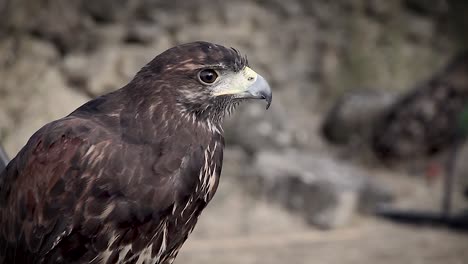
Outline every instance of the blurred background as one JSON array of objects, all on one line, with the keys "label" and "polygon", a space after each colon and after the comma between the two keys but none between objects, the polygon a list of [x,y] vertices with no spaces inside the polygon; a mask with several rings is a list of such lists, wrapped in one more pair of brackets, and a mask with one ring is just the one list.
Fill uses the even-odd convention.
[{"label": "blurred background", "polygon": [[222,179],[217,195],[202,215],[194,232],[182,249],[176,263],[198,264],[205,263],[314,263],[347,264],[386,263],[463,264],[468,262],[468,164],[468,144],[463,142],[468,130],[468,2],[463,0],[335,0],[265,0],[195,1],[105,0],[0,0],[0,141],[12,158],[35,131],[47,122],[64,116],[90,99],[123,86],[145,64],[162,51],[179,43],[204,40],[235,47],[248,56],[250,65],[268,79],[275,93],[272,107],[265,112],[263,104],[245,103],[226,123],[227,146]]}]

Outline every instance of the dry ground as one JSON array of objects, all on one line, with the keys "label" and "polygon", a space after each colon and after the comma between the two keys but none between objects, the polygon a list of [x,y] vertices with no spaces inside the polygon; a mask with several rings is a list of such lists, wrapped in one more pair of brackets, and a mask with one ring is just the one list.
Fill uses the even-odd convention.
[{"label": "dry ground", "polygon": [[[348,226],[330,231],[321,231],[307,225],[300,219],[273,204],[253,198],[245,193],[234,180],[224,177],[219,192],[202,216],[197,227],[179,255],[176,264],[248,264],[261,263],[280,264],[286,263],[351,264],[369,264],[373,263],[386,264],[400,263],[419,264],[468,264],[468,233],[460,233],[448,229],[398,224],[368,216],[356,216]],[[402,207],[420,206],[434,210],[437,206],[439,186],[426,186],[419,180],[392,177],[389,181],[398,188],[397,192],[400,198],[396,205]]]}]

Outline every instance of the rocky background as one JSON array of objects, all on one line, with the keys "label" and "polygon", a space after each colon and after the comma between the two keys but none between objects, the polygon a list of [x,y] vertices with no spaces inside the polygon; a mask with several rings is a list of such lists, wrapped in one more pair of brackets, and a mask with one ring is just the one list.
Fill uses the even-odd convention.
[{"label": "rocky background", "polygon": [[[432,166],[433,162],[444,162],[447,150],[435,156],[421,155],[422,162],[399,162],[391,165],[376,159],[369,142],[372,124],[403,95],[430,78],[466,47],[467,3],[455,0],[358,0],[348,1],[266,0],[196,1],[106,0],[95,1],[79,0],[0,0],[0,141],[12,157],[23,146],[32,133],[47,122],[64,116],[89,99],[123,86],[147,62],[164,50],[179,43],[204,40],[235,47],[247,54],[251,65],[269,81],[274,90],[274,100],[270,111],[265,112],[262,104],[245,104],[226,123],[227,145],[223,182],[216,197],[201,219],[177,263],[373,263],[463,263],[467,258],[468,237],[458,232],[422,227],[396,225],[370,216],[376,207],[385,204],[399,207],[436,211],[441,195],[441,166]],[[456,167],[458,178],[454,204],[456,211],[467,207],[462,195],[465,168],[462,164]],[[323,136],[330,141],[343,143],[346,147],[336,147],[327,143]],[[426,167],[435,168],[428,173]],[[419,159],[418,152],[412,158]]]}]

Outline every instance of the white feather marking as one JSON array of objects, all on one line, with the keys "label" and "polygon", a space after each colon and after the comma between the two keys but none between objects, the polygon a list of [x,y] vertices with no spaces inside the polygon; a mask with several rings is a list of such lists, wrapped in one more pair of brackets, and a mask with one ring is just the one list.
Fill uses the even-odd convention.
[{"label": "white feather marking", "polygon": [[86,157],[91,154],[94,150],[95,149],[95,145],[92,145],[85,154],[84,157],[84,158],[88,158]]},{"label": "white feather marking", "polygon": [[145,261],[150,261],[152,260],[151,256],[152,244],[151,244],[143,250],[142,251],[139,255],[137,262],[137,264],[144,264],[147,262]]},{"label": "white feather marking", "polygon": [[196,120],[196,115],[194,114],[192,114],[192,123],[195,124]]},{"label": "white feather marking", "polygon": [[193,201],[193,197],[191,196],[189,199],[189,200],[184,207],[181,213],[182,216],[184,212],[192,202]]},{"label": "white feather marking", "polygon": [[155,113],[155,111],[156,107],[160,104],[158,102],[154,102],[153,104],[149,106],[150,118],[154,118],[153,117]]},{"label": "white feather marking", "polygon": [[161,245],[158,252],[156,256],[156,262],[157,264],[166,250],[167,246],[167,223],[165,220],[162,226],[162,240]]},{"label": "white feather marking", "polygon": [[100,219],[104,219],[108,217],[111,212],[112,212],[115,207],[115,203],[114,205],[113,203],[108,205],[107,206],[100,216],[99,217]]},{"label": "white feather marking", "polygon": [[211,154],[211,159],[215,158],[214,157],[214,153],[216,152],[218,142],[216,140],[215,142],[212,153]]},{"label": "white feather marking", "polygon": [[126,258],[125,257],[130,250],[132,246],[131,245],[130,243],[129,245],[127,245],[121,248],[119,254],[119,258],[118,263],[124,262],[122,261]]},{"label": "white feather marking", "polygon": [[216,170],[216,165],[215,163],[212,174],[211,173],[210,178],[208,186],[209,186],[208,189],[208,194],[211,194],[215,185],[216,179],[217,179]]},{"label": "white feather marking", "polygon": [[[114,250],[110,250],[111,245],[112,245],[117,238],[117,237],[114,233],[111,237],[111,239],[109,240],[107,249],[97,256],[96,256],[95,260],[96,258],[100,258],[101,259],[101,263],[106,263],[111,255],[113,251]],[[92,263],[92,261],[89,262]]]}]

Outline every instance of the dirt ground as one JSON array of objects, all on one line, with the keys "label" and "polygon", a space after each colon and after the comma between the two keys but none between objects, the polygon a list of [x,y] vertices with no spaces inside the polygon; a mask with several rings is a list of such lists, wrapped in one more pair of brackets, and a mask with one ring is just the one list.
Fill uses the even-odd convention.
[{"label": "dirt ground", "polygon": [[[300,219],[274,204],[252,198],[233,180],[225,177],[218,192],[213,201],[202,215],[194,232],[182,249],[175,264],[206,264],[215,263],[250,264],[263,263],[278,264],[282,263],[355,264],[367,264],[374,263],[385,264],[398,263],[421,264],[468,264],[468,233],[462,233],[447,229],[424,226],[413,226],[395,223],[369,216],[356,216],[350,224],[345,227],[328,231],[318,230],[309,226]],[[439,197],[438,192],[440,187],[436,184],[432,186],[421,184],[420,180],[393,177],[390,181],[396,186],[405,186],[397,190],[399,199],[395,205],[401,208],[413,207],[436,210]]]}]

